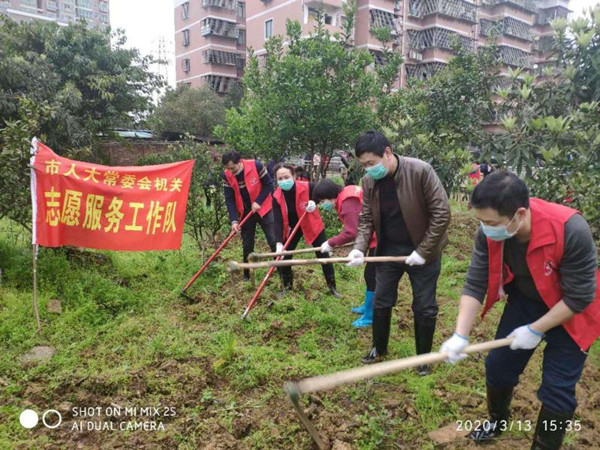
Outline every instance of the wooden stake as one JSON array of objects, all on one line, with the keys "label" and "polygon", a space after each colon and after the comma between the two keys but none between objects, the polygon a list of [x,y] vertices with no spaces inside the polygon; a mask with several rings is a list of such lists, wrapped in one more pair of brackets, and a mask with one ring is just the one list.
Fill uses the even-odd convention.
[{"label": "wooden stake", "polygon": [[33,303],[37,324],[37,333],[41,335],[42,329],[41,323],[37,301],[37,258],[38,248],[37,244],[32,244],[33,258]]}]

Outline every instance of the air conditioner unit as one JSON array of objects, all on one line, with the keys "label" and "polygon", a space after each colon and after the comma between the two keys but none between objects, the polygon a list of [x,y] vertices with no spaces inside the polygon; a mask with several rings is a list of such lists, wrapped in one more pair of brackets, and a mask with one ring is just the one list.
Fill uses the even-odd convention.
[{"label": "air conditioner unit", "polygon": [[422,61],[423,57],[421,53],[412,51],[410,52],[409,53],[409,59],[414,59],[420,61]]}]

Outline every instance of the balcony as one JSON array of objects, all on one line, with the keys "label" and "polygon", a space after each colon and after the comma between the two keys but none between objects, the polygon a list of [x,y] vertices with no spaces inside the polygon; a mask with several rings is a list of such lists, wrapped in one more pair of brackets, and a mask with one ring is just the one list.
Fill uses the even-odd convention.
[{"label": "balcony", "polygon": [[440,62],[427,62],[429,63],[409,64],[405,64],[407,78],[415,78],[423,80],[429,78],[439,71],[443,69],[447,64]]},{"label": "balcony", "polygon": [[420,31],[412,30],[408,30],[408,44],[410,49],[419,51],[431,48],[437,48],[452,51],[455,44],[456,43],[467,49],[474,49],[475,40],[469,37],[465,36],[444,28],[434,27]]},{"label": "balcony", "polygon": [[537,8],[535,2],[532,0],[483,0],[482,4],[486,6],[496,6],[506,4],[517,7],[526,11],[533,13],[535,13]]},{"label": "balcony", "polygon": [[208,8],[212,7],[217,8],[231,10],[238,10],[238,4],[237,0],[202,0],[202,5],[204,8]]},{"label": "balcony", "polygon": [[556,8],[543,10],[539,12],[539,13],[536,17],[536,25],[543,25],[550,24],[554,20],[561,18],[567,18],[571,10],[561,7]]},{"label": "balcony", "polygon": [[399,35],[400,33],[399,19],[394,14],[387,11],[376,9],[370,9],[370,30],[377,28],[390,28],[392,35]]},{"label": "balcony", "polygon": [[500,35],[501,34],[532,42],[533,38],[531,31],[532,26],[525,22],[510,17],[506,17],[503,19],[496,22],[485,19],[480,19],[480,34],[484,36]]},{"label": "balcony", "polygon": [[499,46],[500,54],[500,58],[503,63],[511,66],[527,68],[531,68],[531,55],[527,52],[513,47],[507,46]]},{"label": "balcony", "polygon": [[308,0],[304,2],[306,6],[319,9],[324,6],[327,9],[342,9],[344,1],[342,0]]},{"label": "balcony", "polygon": [[236,22],[231,22],[220,19],[212,18],[213,17],[204,19],[202,28],[201,29],[201,36],[218,36],[227,38],[238,39],[238,33],[237,26]]},{"label": "balcony", "polygon": [[237,80],[236,78],[217,75],[207,75],[202,77],[202,81],[209,86],[215,91],[223,94],[229,92],[231,87]]},{"label": "balcony", "polygon": [[209,64],[218,64],[239,67],[244,67],[245,63],[244,55],[237,53],[215,50],[204,50],[204,63]]},{"label": "balcony", "polygon": [[411,0],[409,7],[409,14],[415,17],[422,18],[431,15],[438,14],[447,16],[473,23],[476,23],[477,19],[477,7],[472,3],[462,0]]}]

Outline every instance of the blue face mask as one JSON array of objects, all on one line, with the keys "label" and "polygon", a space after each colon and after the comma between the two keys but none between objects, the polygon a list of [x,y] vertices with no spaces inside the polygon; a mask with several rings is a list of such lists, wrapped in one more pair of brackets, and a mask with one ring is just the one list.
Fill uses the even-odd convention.
[{"label": "blue face mask", "polygon": [[326,211],[330,211],[334,209],[334,204],[328,201],[323,201],[325,202],[320,203],[319,207],[323,210]]},{"label": "blue face mask", "polygon": [[278,185],[282,190],[287,191],[291,190],[293,188],[294,184],[294,180],[292,179],[285,179],[287,180],[282,180],[277,182]]},{"label": "blue face mask", "polygon": [[382,162],[379,163],[371,167],[365,169],[365,171],[367,175],[375,180],[379,180],[385,177],[387,173],[387,169],[385,167]]},{"label": "blue face mask", "polygon": [[484,233],[489,239],[496,241],[502,241],[514,237],[517,233],[520,227],[522,222],[520,222],[516,229],[512,232],[508,232],[508,227],[513,221],[516,217],[516,213],[511,220],[507,225],[499,226],[492,226],[486,225],[481,221],[481,226]]}]

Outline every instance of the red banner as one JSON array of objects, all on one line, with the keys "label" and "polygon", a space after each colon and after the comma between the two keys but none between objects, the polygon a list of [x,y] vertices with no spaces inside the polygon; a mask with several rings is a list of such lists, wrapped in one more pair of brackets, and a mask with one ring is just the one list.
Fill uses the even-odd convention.
[{"label": "red banner", "polygon": [[76,161],[58,156],[48,147],[34,138],[31,163],[32,169],[33,243],[48,247],[57,247],[65,245],[99,249],[137,251],[180,249],[189,189],[194,160],[152,166],[112,167]]}]

